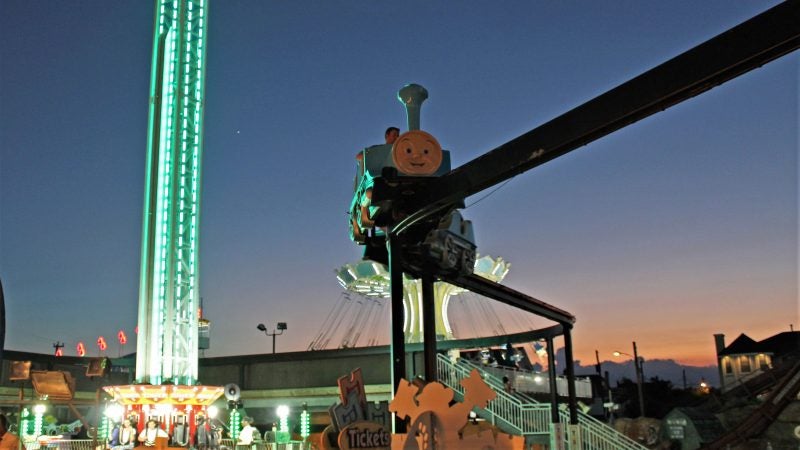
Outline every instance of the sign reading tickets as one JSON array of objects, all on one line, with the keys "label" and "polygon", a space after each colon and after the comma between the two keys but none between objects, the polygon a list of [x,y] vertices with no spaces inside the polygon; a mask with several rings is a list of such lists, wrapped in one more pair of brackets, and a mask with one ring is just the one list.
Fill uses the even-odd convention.
[{"label": "sign reading tickets", "polygon": [[342,429],[339,435],[338,443],[340,449],[347,450],[355,449],[380,450],[390,450],[392,439],[391,433],[383,428],[383,426],[377,423],[364,421],[359,421],[350,424]]}]

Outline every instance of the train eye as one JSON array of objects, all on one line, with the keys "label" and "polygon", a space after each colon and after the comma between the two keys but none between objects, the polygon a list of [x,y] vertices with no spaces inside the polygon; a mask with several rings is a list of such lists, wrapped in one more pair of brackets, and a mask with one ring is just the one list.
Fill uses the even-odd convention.
[{"label": "train eye", "polygon": [[407,154],[411,154],[412,153],[412,149],[411,148],[407,148],[406,151]]}]

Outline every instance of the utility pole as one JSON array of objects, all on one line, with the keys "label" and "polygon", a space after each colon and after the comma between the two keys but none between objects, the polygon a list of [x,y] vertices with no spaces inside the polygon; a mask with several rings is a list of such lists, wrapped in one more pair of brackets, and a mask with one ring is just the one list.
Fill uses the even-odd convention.
[{"label": "utility pole", "polygon": [[637,378],[637,384],[640,416],[644,418],[645,412],[643,390],[643,382],[642,363],[638,355],[637,346],[635,341],[633,341],[634,364]]}]

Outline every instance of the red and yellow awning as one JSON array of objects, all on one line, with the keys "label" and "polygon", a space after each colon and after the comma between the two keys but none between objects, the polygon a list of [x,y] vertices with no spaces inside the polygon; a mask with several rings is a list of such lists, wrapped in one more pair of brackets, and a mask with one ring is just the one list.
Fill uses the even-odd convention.
[{"label": "red and yellow awning", "polygon": [[176,405],[196,405],[209,406],[224,393],[224,388],[219,386],[160,385],[120,385],[102,387],[116,401],[123,405],[157,405],[161,404]]}]

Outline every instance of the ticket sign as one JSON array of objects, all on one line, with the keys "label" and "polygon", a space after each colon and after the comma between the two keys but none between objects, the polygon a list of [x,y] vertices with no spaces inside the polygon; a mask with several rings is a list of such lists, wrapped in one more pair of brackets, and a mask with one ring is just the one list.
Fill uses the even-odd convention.
[{"label": "ticket sign", "polygon": [[381,425],[377,423],[364,421],[358,421],[343,428],[340,433],[338,440],[339,448],[343,450],[391,450],[392,434]]}]

